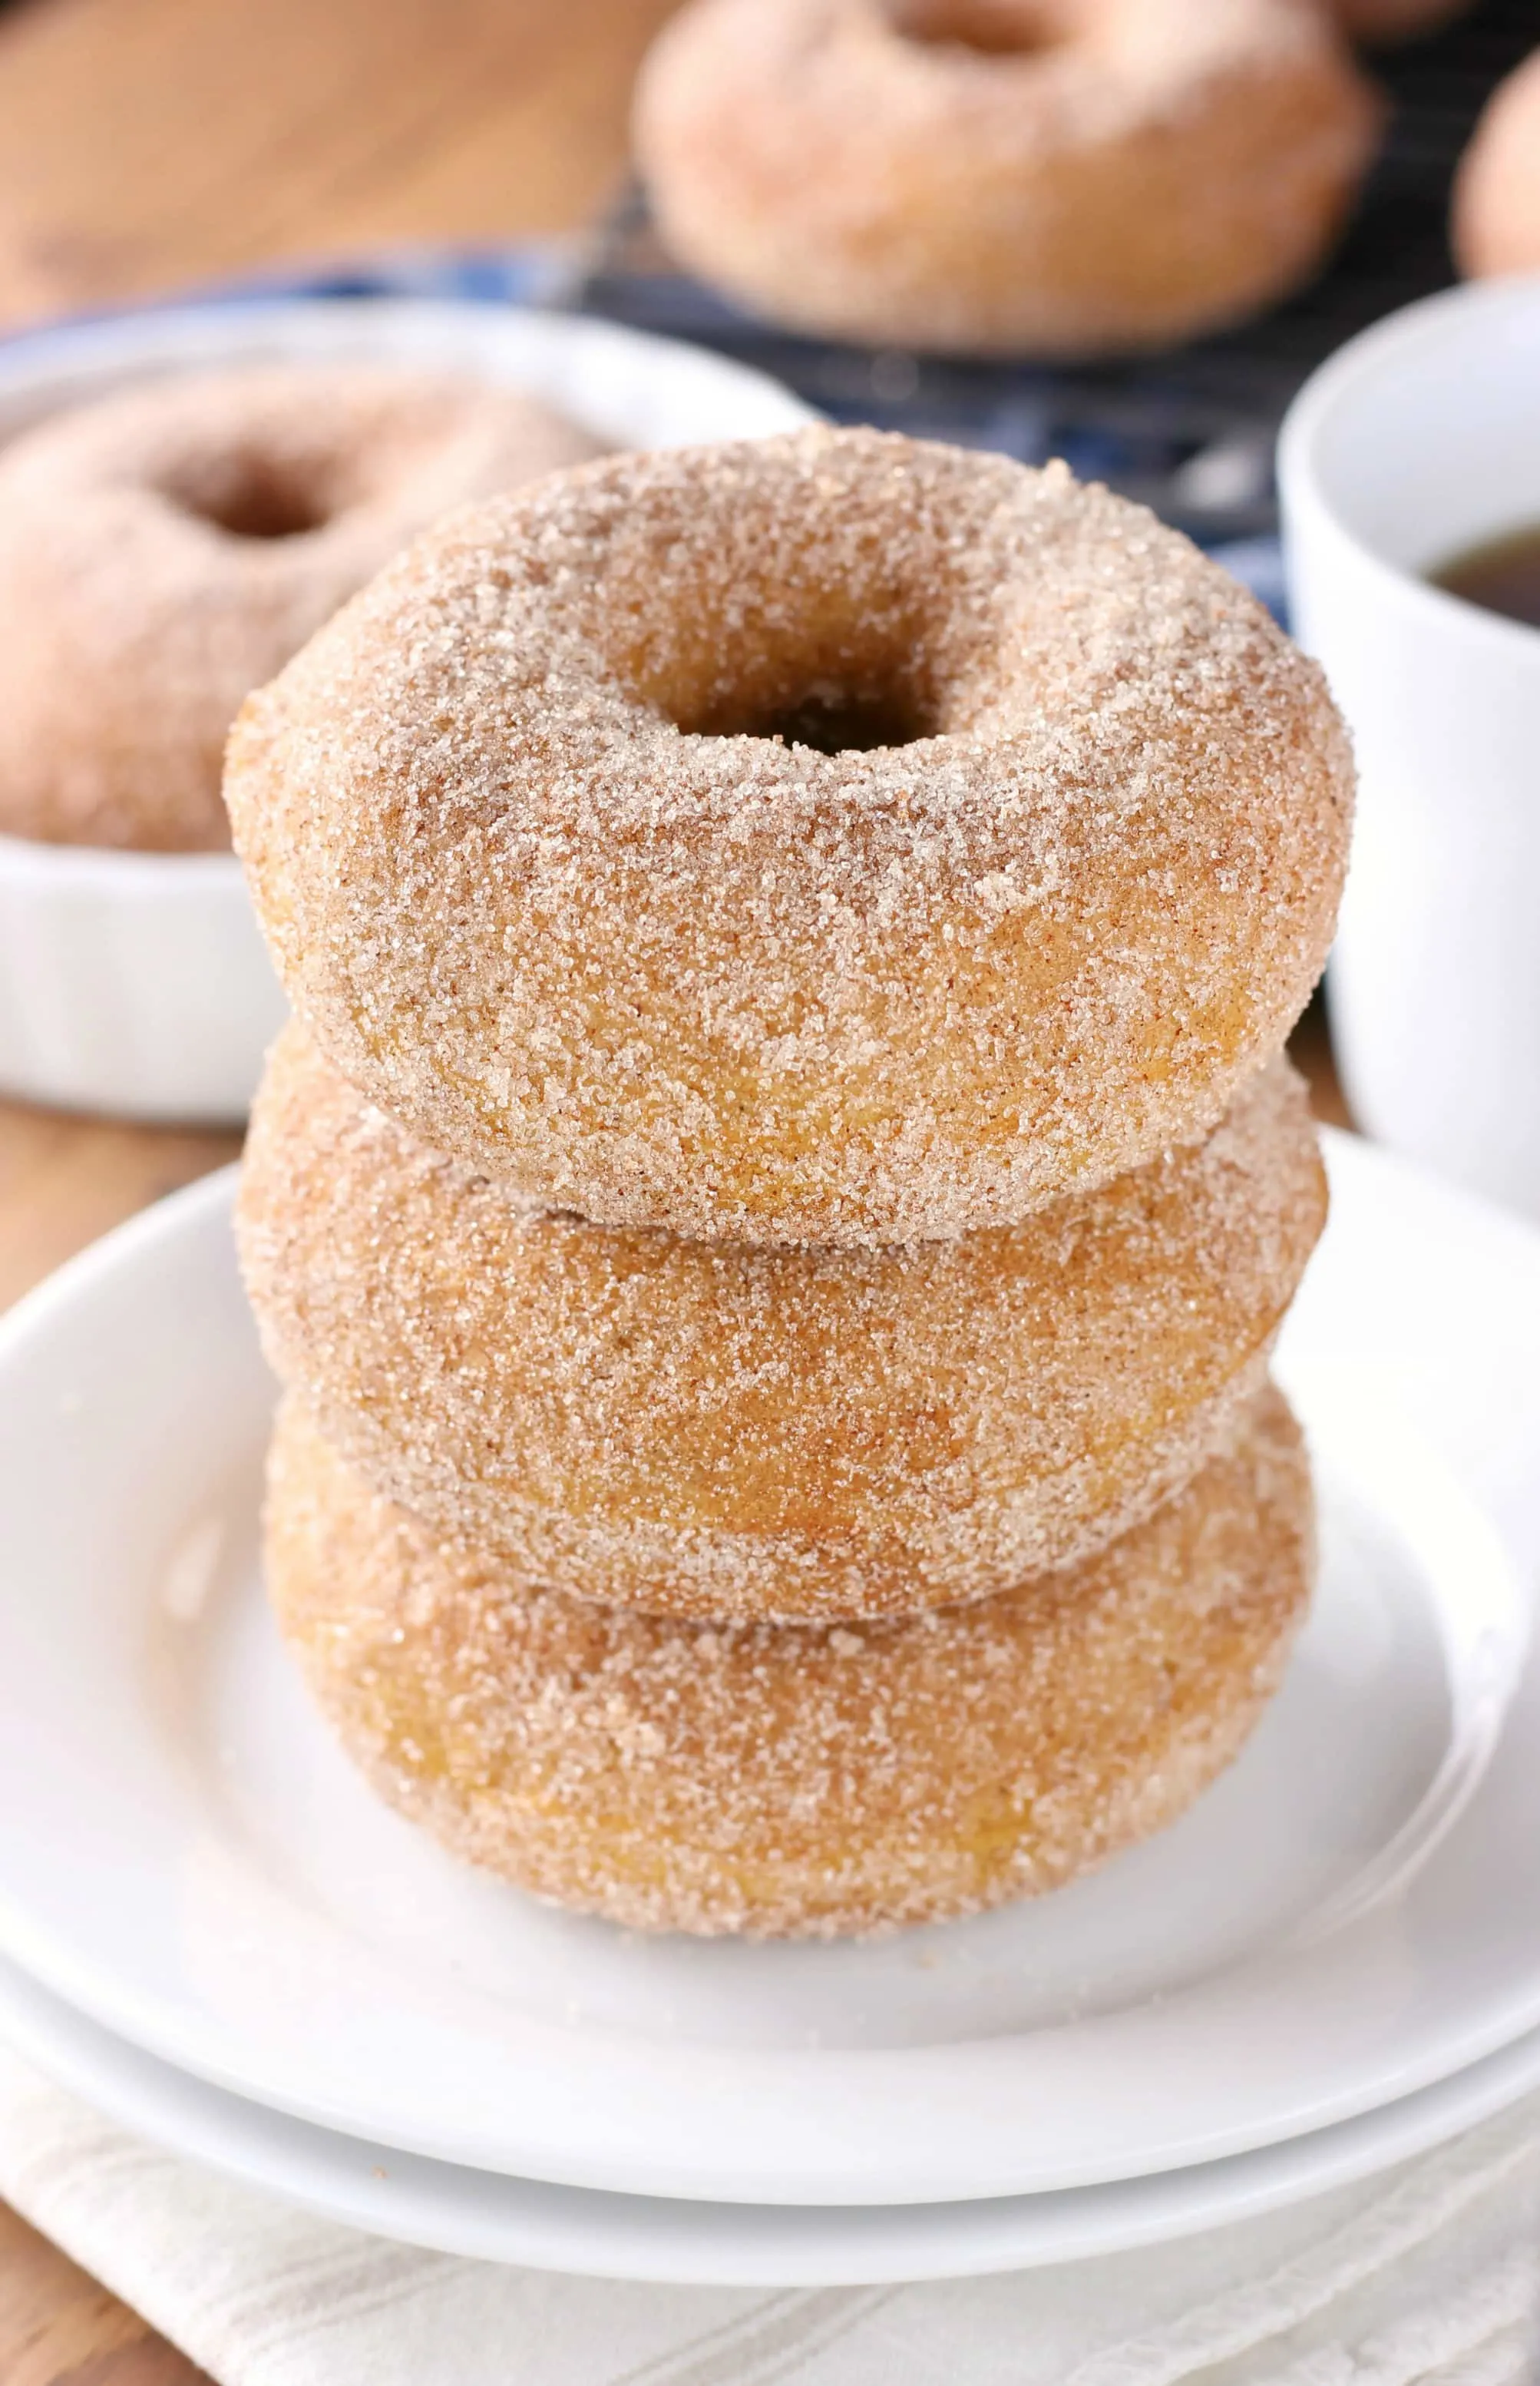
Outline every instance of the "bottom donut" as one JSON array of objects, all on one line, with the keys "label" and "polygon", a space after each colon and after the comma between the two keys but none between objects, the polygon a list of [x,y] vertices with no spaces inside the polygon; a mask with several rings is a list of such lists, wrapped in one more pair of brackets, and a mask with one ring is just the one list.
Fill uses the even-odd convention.
[{"label": "bottom donut", "polygon": [[269,1465],[265,1543],[269,1589],[282,1630],[344,1746],[390,1801],[458,1854],[546,1899],[636,1928],[716,1934],[833,1936],[960,1915],[1051,1888],[1175,1819],[1237,1753],[1276,1687],[1308,1602],[1314,1564],[1313,1503],[1303,1439],[1281,1395],[1270,1388],[1246,1413],[1231,1446],[1153,1516],[1089,1560],[970,1606],[855,1626],[697,1625],[601,1607],[562,1594],[521,1591],[464,1546],[446,1546],[347,1469],[293,1400],[281,1410]]}]

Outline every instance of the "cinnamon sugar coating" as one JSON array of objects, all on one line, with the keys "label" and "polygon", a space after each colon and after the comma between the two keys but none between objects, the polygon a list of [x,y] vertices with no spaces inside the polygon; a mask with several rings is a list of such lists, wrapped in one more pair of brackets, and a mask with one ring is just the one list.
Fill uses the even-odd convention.
[{"label": "cinnamon sugar coating", "polygon": [[919,349],[1089,357],[1172,343],[1254,313],[1308,277],[1339,230],[1373,147],[1383,111],[1323,10],[1291,0],[695,0],[667,22],[643,67],[633,115],[633,144],[662,236],[683,265],[756,312],[805,332]]},{"label": "cinnamon sugar coating", "polygon": [[599,452],[599,443],[531,397],[475,383],[379,368],[286,365],[177,375],[72,410],[16,440],[0,460],[0,832],[44,841],[166,850],[220,848],[230,842],[219,784],[224,739],[241,701],[411,536],[448,508]]},{"label": "cinnamon sugar coating", "polygon": [[459,1546],[439,1547],[404,1510],[371,1493],[330,1450],[297,1403],[285,1404],[272,1450],[267,1522],[268,1577],[281,1626],[344,1744],[387,1798],[458,1853],[541,1896],[645,1929],[828,1936],[955,1916],[1050,1888],[1173,1820],[1236,1754],[1277,1684],[1308,1596],[1314,1554],[1308,1473],[1296,1426],[1271,1390],[1246,1418],[1234,1446],[1147,1522],[1084,1563],[974,1605],[896,1623],[807,1626],[686,1625],[511,1587],[496,1566]]},{"label": "cinnamon sugar coating", "polygon": [[600,461],[455,516],[394,561],[244,709],[231,743],[226,795],[258,910],[296,1010],[339,1070],[421,1139],[542,1202],[591,1219],[756,1242],[889,1244],[1006,1224],[1204,1136],[1287,1032],[1323,964],[1346,860],[1353,780],[1346,739],[1321,677],[1244,589],[1147,512],[1067,473],[869,432],[812,431],[785,438]]},{"label": "cinnamon sugar coating", "polygon": [[1272,1337],[1325,1219],[1325,1185],[1302,1084],[1281,1060],[1247,1086],[1207,1144],[1169,1154],[1091,1195],[1068,1197],[1018,1227],[881,1250],[714,1245],[540,1212],[419,1143],[353,1092],[294,1023],[275,1047],[253,1115],[237,1218],[244,1270],[269,1359],[349,1464],[441,1533],[464,1538],[517,1583],[689,1617],[893,1616],[984,1595],[1083,1556],[1146,1514],[1224,1441],[1261,1381]]}]

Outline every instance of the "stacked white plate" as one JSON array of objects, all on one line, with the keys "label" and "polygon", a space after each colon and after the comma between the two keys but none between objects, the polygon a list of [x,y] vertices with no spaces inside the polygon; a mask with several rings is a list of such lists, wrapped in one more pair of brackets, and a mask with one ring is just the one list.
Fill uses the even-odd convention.
[{"label": "stacked white plate", "polygon": [[1331,1139],[1333,1217],[1288,1331],[1282,1373],[1310,1433],[1322,1497],[1324,1568],[1315,1613],[1283,1693],[1241,1762],[1176,1828],[1064,1891],[983,1919],[841,1946],[651,1940],[545,1909],[456,1865],[371,1799],[313,1717],[266,1618],[256,1565],[257,1480],[270,1395],[235,1275],[224,1177],[185,1192],[90,1250],[10,1315],[0,1342],[0,2027],[43,2066],[138,2130],[320,2212],[427,2245],[552,2267],[647,2279],[815,2284],[987,2271],[1130,2246],[1247,2215],[1372,2170],[1445,2138],[1540,2080],[1540,1670],[1529,1642],[1532,1560],[1540,1551],[1540,1236],[1355,1143]]}]

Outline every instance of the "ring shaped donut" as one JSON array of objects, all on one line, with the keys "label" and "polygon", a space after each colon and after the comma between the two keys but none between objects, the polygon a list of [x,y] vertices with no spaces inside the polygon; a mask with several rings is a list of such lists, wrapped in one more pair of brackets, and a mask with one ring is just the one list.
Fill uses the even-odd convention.
[{"label": "ring shaped donut", "polygon": [[273,1050],[248,1139],[239,1212],[243,1266],[269,1359],[350,1464],[440,1533],[464,1538],[515,1582],[679,1616],[811,1618],[904,1614],[985,1595],[1080,1558],[1147,1513],[1234,1430],[1324,1219],[1325,1186],[1302,1084],[1280,1061],[1244,1091],[1212,1137],[1007,1229],[881,1250],[793,1249],[687,1241],[657,1229],[606,1229],[532,1208],[422,1146],[353,1092],[294,1024]]},{"label": "ring shaped donut", "polygon": [[645,61],[634,110],[633,142],[663,240],[686,268],[756,312],[804,332],[900,348],[1087,357],[1172,344],[1254,313],[1308,277],[1337,234],[1373,146],[1383,112],[1324,10],[1288,0],[698,0],[668,22]]},{"label": "ring shaped donut", "polygon": [[1234,1444],[1145,1524],[1078,1567],[979,1603],[898,1623],[804,1626],[682,1625],[515,1587],[486,1559],[433,1542],[426,1529],[348,1472],[295,1402],[282,1411],[269,1475],[266,1565],[280,1626],[343,1743],[386,1797],[459,1854],[542,1896],[644,1929],[823,1936],[945,1918],[1051,1888],[1175,1818],[1238,1752],[1277,1683],[1308,1600],[1313,1563],[1309,1476],[1298,1432],[1280,1398],[1265,1393]]},{"label": "ring shaped donut", "polygon": [[1239,584],[1145,510],[1053,469],[870,433],[815,431],[762,442],[602,460],[452,518],[393,564],[244,708],[232,740],[226,793],[255,899],[294,1007],[339,1070],[424,1141],[539,1201],[594,1220],[761,1242],[894,1243],[1006,1224],[1204,1136],[1289,1030],[1323,965],[1346,856],[1352,779],[1347,742],[1320,674]]},{"label": "ring shaped donut", "polygon": [[600,452],[597,442],[532,397],[474,383],[376,368],[280,365],[174,376],[73,410],[17,439],[0,461],[0,832],[43,841],[173,850],[229,846],[220,780],[224,740],[240,704],[412,535],[450,507]]}]

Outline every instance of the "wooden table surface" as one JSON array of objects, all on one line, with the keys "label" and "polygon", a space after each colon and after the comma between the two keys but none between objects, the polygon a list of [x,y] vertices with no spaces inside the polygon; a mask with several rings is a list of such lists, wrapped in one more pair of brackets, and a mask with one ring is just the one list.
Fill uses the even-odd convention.
[{"label": "wooden table surface", "polygon": [[[637,57],[673,0],[25,0],[0,17],[0,326],[104,301],[157,293],[260,263],[343,256],[404,241],[510,236],[578,225],[600,205],[623,167],[626,97]],[[233,1155],[235,1138],[81,1121],[0,1103],[0,1306],[131,1211]],[[0,2205],[0,2386],[191,2386],[198,2373],[138,2318]],[[1323,1035],[1313,1019],[1300,1047],[1324,1115],[1341,1116]]]}]

